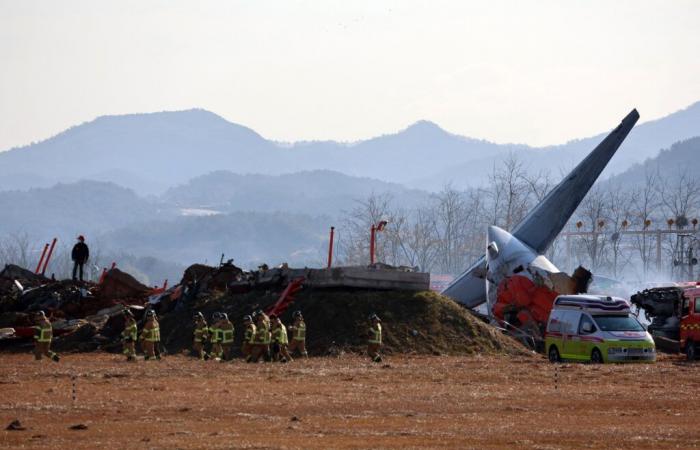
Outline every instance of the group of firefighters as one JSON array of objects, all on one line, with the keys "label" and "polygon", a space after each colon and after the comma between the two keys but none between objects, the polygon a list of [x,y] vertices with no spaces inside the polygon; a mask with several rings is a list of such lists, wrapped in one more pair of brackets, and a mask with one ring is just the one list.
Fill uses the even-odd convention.
[{"label": "group of firefighters", "polygon": [[[259,309],[252,314],[244,316],[243,320],[245,328],[241,350],[245,362],[254,363],[260,360],[279,362],[291,362],[293,353],[297,352],[305,358],[309,358],[306,348],[306,325],[301,311],[295,311],[292,316],[294,322],[286,328],[278,316],[273,314],[269,316]],[[212,359],[223,362],[231,360],[231,353],[234,341],[234,327],[227,314],[222,312],[217,312],[212,315],[212,324],[208,325],[204,316],[200,311],[194,314],[193,351],[202,360]],[[141,340],[145,360],[160,359],[160,329],[156,314],[151,310],[146,311],[144,324],[139,336],[136,319],[130,309],[125,309],[123,313],[125,324],[122,332],[123,352],[128,361],[136,361],[136,341]],[[51,324],[43,311],[38,311],[35,329],[35,358],[39,361],[44,355],[57,362],[61,358],[50,349],[53,334]],[[367,336],[367,353],[374,362],[381,362],[380,349],[382,342],[381,320],[375,313],[369,316],[370,326]],[[211,345],[208,354],[205,347],[208,341]]]},{"label": "group of firefighters", "polygon": [[[258,362],[261,358],[266,361],[291,362],[293,353],[297,352],[305,358],[309,358],[306,348],[306,326],[301,311],[295,311],[292,316],[294,322],[287,328],[276,314],[267,315],[261,309],[252,314],[244,316],[243,320],[245,328],[241,350],[244,359],[249,363]],[[194,316],[193,350],[201,360],[211,359],[223,362],[230,360],[234,339],[234,327],[227,314],[222,312],[215,312],[212,317],[212,324],[208,325],[202,312],[197,312]],[[136,319],[130,309],[125,309],[123,313],[125,324],[122,332],[123,352],[128,361],[136,361],[136,341],[141,340],[145,360],[161,359],[160,348],[160,330],[157,316],[153,310],[146,310],[145,321],[139,336]],[[53,333],[51,324],[43,311],[38,311],[34,337],[35,345],[35,358],[39,360],[46,356],[56,362],[60,360],[59,356],[50,349]],[[369,320],[371,324],[367,334],[367,353],[374,362],[381,362],[380,349],[382,342],[381,319],[375,314],[371,314]],[[89,252],[84,236],[80,235],[72,251],[72,260],[74,261],[73,278],[83,280],[83,266],[89,257]],[[207,341],[211,344],[209,354],[205,348]]]},{"label": "group of firefighters", "polygon": [[[243,321],[245,328],[241,350],[244,359],[248,362],[258,362],[261,358],[267,361],[292,362],[291,354],[297,351],[302,356],[307,358],[308,354],[306,350],[306,325],[301,311],[295,311],[292,316],[294,322],[288,327],[291,341],[287,329],[278,316],[273,314],[269,316],[259,309],[252,314],[244,316]],[[223,362],[231,359],[231,352],[234,341],[234,327],[226,313],[217,312],[212,315],[212,324],[208,325],[203,314],[199,312],[194,315],[195,326],[194,333],[193,348],[198,357],[203,360],[210,359]],[[205,345],[207,341],[211,344],[210,353],[206,352]]]}]

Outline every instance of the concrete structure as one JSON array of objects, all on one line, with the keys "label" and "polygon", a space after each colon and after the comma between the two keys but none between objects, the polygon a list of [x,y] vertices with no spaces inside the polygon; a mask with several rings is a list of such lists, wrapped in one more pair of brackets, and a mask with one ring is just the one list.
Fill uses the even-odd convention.
[{"label": "concrete structure", "polygon": [[314,288],[350,288],[388,290],[405,290],[418,291],[429,290],[430,282],[430,273],[425,273],[399,269],[389,269],[377,265],[373,266],[360,266],[334,267],[330,269],[318,269],[306,268],[302,269],[286,268],[277,268],[258,273],[258,283],[272,282],[280,280],[285,284],[296,278],[305,277],[304,286]]}]

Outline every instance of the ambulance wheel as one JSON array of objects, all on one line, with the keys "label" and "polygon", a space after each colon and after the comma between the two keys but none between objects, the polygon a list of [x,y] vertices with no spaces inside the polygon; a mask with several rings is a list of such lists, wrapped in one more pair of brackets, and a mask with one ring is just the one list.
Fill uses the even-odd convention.
[{"label": "ambulance wheel", "polygon": [[603,359],[601,352],[596,348],[592,350],[591,357],[591,363],[597,364],[601,364],[604,362]]},{"label": "ambulance wheel", "polygon": [[556,346],[552,345],[549,349],[548,354],[549,361],[553,363],[557,363],[561,361],[560,356],[560,355]]},{"label": "ambulance wheel", "polygon": [[688,361],[694,361],[696,358],[696,345],[692,341],[688,341],[686,345],[686,357]]}]

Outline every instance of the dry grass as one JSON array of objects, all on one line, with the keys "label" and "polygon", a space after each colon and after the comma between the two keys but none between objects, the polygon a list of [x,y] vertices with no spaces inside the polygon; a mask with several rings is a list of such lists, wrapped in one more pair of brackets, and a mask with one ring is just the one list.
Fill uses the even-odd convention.
[{"label": "dry grass", "polygon": [[[374,365],[359,357],[317,358],[286,365],[200,362],[178,355],[159,362],[129,364],[114,355],[98,353],[67,355],[60,364],[32,361],[30,354],[0,355],[0,448],[206,448],[522,448],[545,449],[574,448],[691,448],[700,446],[699,405],[696,400],[700,384],[700,364],[689,365],[672,358],[653,365],[603,366],[566,364],[558,366],[560,385],[554,389],[554,366],[540,358],[393,356],[383,365]],[[4,432],[4,427],[17,417],[28,430]],[[77,403],[71,401],[71,374],[77,377]],[[87,430],[69,430],[75,424],[86,424]]]}]

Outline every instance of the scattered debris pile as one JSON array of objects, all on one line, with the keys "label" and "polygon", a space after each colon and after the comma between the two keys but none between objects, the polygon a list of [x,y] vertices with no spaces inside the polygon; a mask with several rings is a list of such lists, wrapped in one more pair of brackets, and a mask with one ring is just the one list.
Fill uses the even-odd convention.
[{"label": "scattered debris pile", "polygon": [[267,310],[277,302],[285,288],[300,272],[309,275],[313,282],[306,282],[290,306],[282,315],[283,322],[290,324],[293,310],[302,310],[308,324],[307,347],[311,354],[322,355],[364,350],[369,313],[376,313],[383,319],[385,351],[389,353],[458,354],[490,353],[524,354],[525,350],[519,344],[482,322],[452,300],[428,291],[343,288],[328,288],[323,285],[313,286],[314,269],[263,268],[253,272],[245,272],[230,262],[217,267],[196,264],[186,269],[181,283],[168,289],[147,287],[128,274],[117,269],[108,270],[100,284],[53,281],[9,265],[0,276],[0,332],[1,348],[25,349],[31,345],[33,311],[44,310],[52,322],[56,339],[54,345],[58,351],[121,351],[120,336],[124,323],[121,311],[130,307],[140,328],[146,310],[152,309],[159,315],[163,351],[171,353],[187,351],[191,345],[193,327],[192,318],[195,311],[202,311],[208,319],[216,311],[226,312],[234,323],[237,343],[242,341],[242,317],[258,309]]}]

